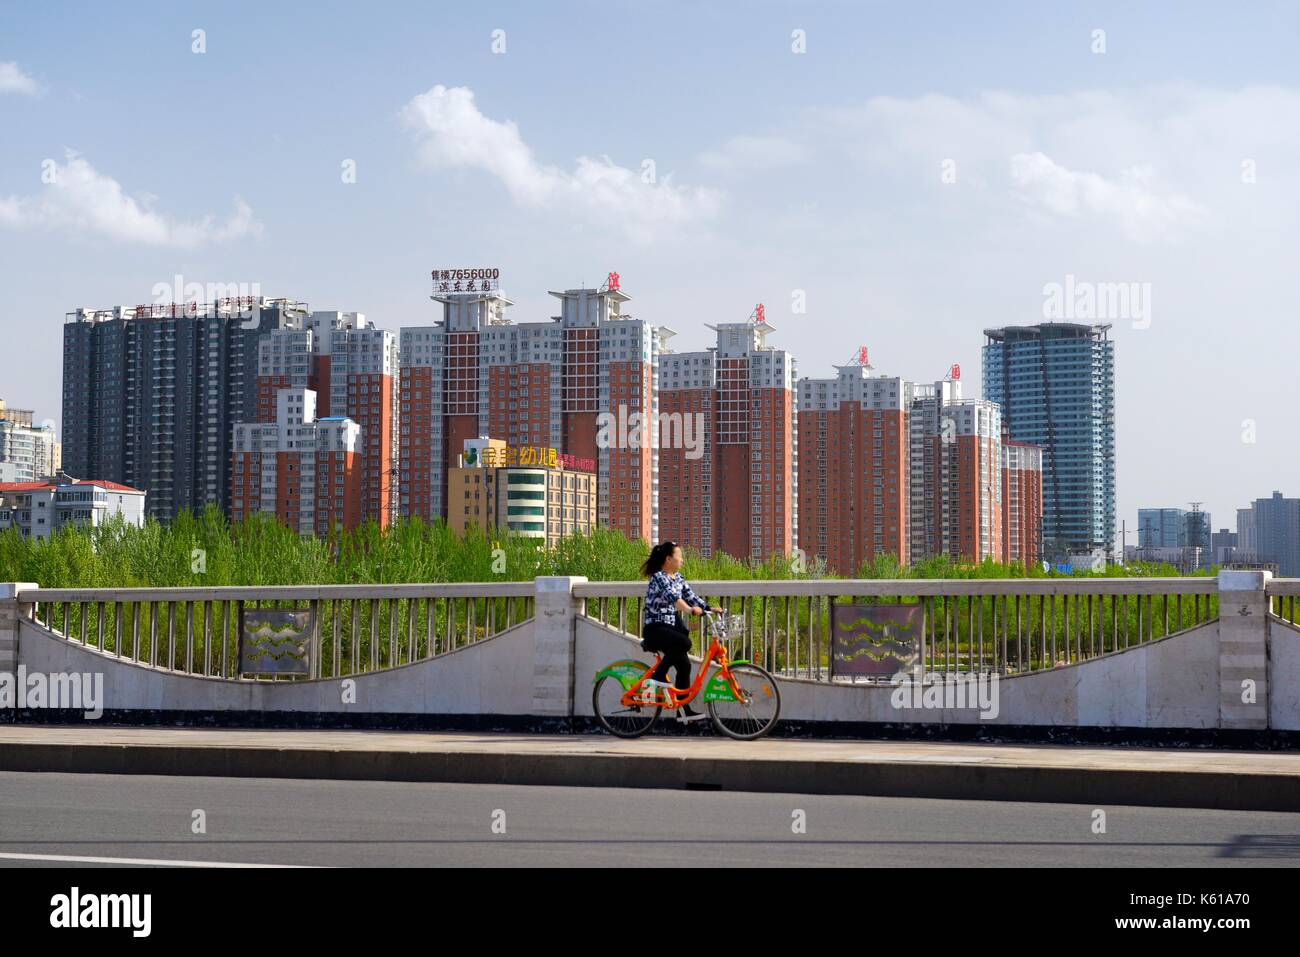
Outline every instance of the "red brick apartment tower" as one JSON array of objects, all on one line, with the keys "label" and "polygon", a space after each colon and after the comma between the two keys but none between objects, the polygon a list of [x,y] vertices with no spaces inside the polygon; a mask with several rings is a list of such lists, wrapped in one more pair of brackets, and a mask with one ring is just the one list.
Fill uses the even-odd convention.
[{"label": "red brick apartment tower", "polygon": [[263,337],[259,347],[258,406],[259,422],[275,421],[276,396],[285,388],[310,388],[318,395],[317,410],[322,419],[347,416],[361,427],[362,486],[361,515],[386,527],[395,516],[394,482],[397,468],[398,436],[397,396],[398,378],[397,340],[391,332],[377,328],[360,313],[328,311],[312,313],[292,328],[275,330]]},{"label": "red brick apartment tower", "polygon": [[1003,559],[1008,562],[1018,561],[1027,565],[1041,561],[1042,498],[1042,448],[1028,443],[1011,441],[1004,436],[1002,444],[1003,465],[1002,474],[1002,494],[1004,541]]},{"label": "red brick apartment tower", "polygon": [[822,558],[834,573],[854,576],[864,563],[886,553],[905,563],[910,560],[909,519],[909,384],[900,378],[874,375],[863,350],[855,364],[836,367],[836,378],[799,381],[799,545],[807,554]]},{"label": "red brick apartment tower", "polygon": [[[546,322],[513,323],[504,314],[511,302],[501,294],[495,280],[471,290],[449,290],[436,278],[434,300],[443,304],[443,320],[435,325],[402,329],[403,403],[426,418],[402,430],[402,513],[446,517],[446,474],[467,440],[485,436],[504,440],[509,447],[541,446],[599,462],[598,523],[634,538],[652,539],[657,528],[656,462],[650,441],[636,441],[634,415],[654,415],[659,331],[648,323],[620,313],[629,296],[620,290],[616,273],[599,289],[573,289],[550,293],[561,301],[561,314]],[[427,404],[417,405],[416,391],[429,394]]]},{"label": "red brick apartment tower", "polygon": [[430,365],[418,365],[410,354],[410,349],[421,348],[423,344],[412,342],[409,337],[415,330],[403,329],[401,335],[400,404],[400,511],[403,516],[417,516],[428,522],[437,516],[431,487],[433,468],[433,426],[434,420],[433,371]]},{"label": "red brick apartment tower", "polygon": [[623,304],[631,299],[621,288],[618,273],[611,273],[600,289],[572,289],[549,293],[561,301],[561,316],[554,317],[563,345],[563,372],[558,392],[561,404],[560,428],[556,443],[566,452],[582,457],[594,457],[598,463],[597,524],[620,531],[629,538],[650,541],[658,537],[658,477],[655,445],[658,408],[658,361],[662,332],[650,323],[622,313]]},{"label": "red brick apartment tower", "polygon": [[795,361],[787,352],[766,345],[766,336],[773,331],[758,308],[750,321],[707,326],[716,333],[716,346],[704,352],[666,353],[660,357],[659,465],[661,534],[707,557],[722,552],[742,559],[791,554],[795,545],[797,505],[794,463],[796,456],[794,385]]},{"label": "red brick apartment tower", "polygon": [[262,336],[258,345],[258,374],[256,388],[256,406],[257,422],[272,423],[277,422],[278,395],[282,390],[309,388],[316,392],[315,378],[312,372],[312,342],[314,334],[302,318],[294,318],[288,327],[276,329]]},{"label": "red brick apartment tower", "polygon": [[398,399],[399,369],[397,337],[391,331],[380,329],[359,313],[313,312],[308,320],[313,329],[313,367],[318,389],[330,395],[322,416],[346,416],[361,426],[362,480],[362,516],[385,527],[395,519],[398,477]]},{"label": "red brick apartment tower", "polygon": [[562,330],[563,342],[563,368],[561,385],[563,424],[562,441],[564,450],[571,454],[595,460],[600,456],[597,441],[601,395],[600,386],[600,353],[599,330],[598,326],[567,327]]},{"label": "red brick apartment tower", "polygon": [[400,330],[401,403],[399,514],[426,519],[446,518],[447,470],[454,467],[466,441],[487,434],[490,414],[510,411],[497,409],[496,403],[508,403],[510,386],[498,380],[496,395],[488,396],[490,378],[485,352],[508,346],[494,337],[498,332],[512,328],[504,312],[513,303],[500,292],[497,280],[458,280],[434,270],[432,300],[442,306],[442,319],[430,326],[406,327]]},{"label": "red brick apartment tower", "polygon": [[933,384],[911,386],[912,512],[912,560],[937,554],[970,562],[1003,559],[1003,531],[1001,416],[998,404],[980,400],[962,400],[960,380],[949,378]]},{"label": "red brick apartment tower", "polygon": [[360,450],[360,426],[345,417],[317,418],[316,392],[303,388],[285,388],[276,393],[276,420],[271,423],[239,423],[233,426],[232,517],[235,522],[256,511],[274,514],[279,521],[302,534],[324,537],[337,528],[352,529],[361,523],[363,511],[363,460]]},{"label": "red brick apartment tower", "polygon": [[706,557],[714,555],[714,458],[716,430],[716,363],[713,349],[701,352],[677,353],[666,351],[659,357],[659,399],[660,421],[658,452],[660,537],[678,542],[686,551]]},{"label": "red brick apartment tower", "polygon": [[554,447],[558,452],[567,451],[563,443],[562,389],[565,370],[563,332],[555,322],[505,324],[482,332],[481,375],[485,385],[486,406],[480,409],[478,435],[503,440],[509,449]]}]

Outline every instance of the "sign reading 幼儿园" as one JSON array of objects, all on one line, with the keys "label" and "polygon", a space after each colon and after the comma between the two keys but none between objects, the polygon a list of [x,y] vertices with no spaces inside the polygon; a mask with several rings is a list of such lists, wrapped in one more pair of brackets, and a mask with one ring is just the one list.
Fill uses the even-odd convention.
[{"label": "sign reading \u5e7c\u513f\u56ed", "polygon": [[558,468],[569,470],[596,472],[596,460],[563,453],[552,447],[534,447],[528,446],[496,448],[484,447],[472,460],[468,455],[464,461],[467,466],[475,466],[480,465],[491,468],[528,466]]}]

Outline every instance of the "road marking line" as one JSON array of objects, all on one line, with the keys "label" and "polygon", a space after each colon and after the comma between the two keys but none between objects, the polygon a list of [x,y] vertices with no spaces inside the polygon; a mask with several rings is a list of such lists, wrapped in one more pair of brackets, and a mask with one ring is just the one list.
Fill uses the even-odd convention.
[{"label": "road marking line", "polygon": [[158,859],[147,859],[14,853],[0,852],[0,859],[11,860],[69,862],[74,863],[129,864],[152,866],[239,868],[284,868],[313,867],[309,865],[246,863],[215,861],[197,861]]}]

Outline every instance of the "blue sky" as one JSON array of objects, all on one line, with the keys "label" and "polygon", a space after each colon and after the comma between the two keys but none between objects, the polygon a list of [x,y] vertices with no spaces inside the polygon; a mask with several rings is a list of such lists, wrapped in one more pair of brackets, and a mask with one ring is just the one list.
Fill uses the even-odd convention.
[{"label": "blue sky", "polygon": [[[595,283],[619,270],[634,314],[675,328],[679,350],[706,345],[704,323],[744,319],[759,301],[804,375],[825,375],[865,343],[878,370],[925,381],[961,362],[968,393],[977,396],[983,327],[1041,321],[1046,283],[1137,283],[1150,289],[1149,316],[1117,318],[1120,518],[1135,528],[1137,507],[1206,502],[1217,526],[1233,525],[1232,510],[1277,488],[1298,496],[1294,369],[1298,293],[1292,280],[1300,189],[1300,91],[1294,49],[1300,13],[1288,4],[617,3],[0,5],[0,324],[7,334],[0,397],[58,421],[62,315],[73,308],[147,302],[159,282],[244,283],[323,308],[360,310],[389,328],[430,321],[427,274],[433,266],[498,266],[520,322],[552,315],[548,289]],[[192,53],[193,30],[205,30],[206,53]],[[792,30],[805,31],[806,53],[792,52]],[[343,161],[356,161],[356,183],[343,183]],[[41,180],[50,160],[63,191]],[[807,312],[791,311],[797,290],[806,295]],[[505,53],[492,52],[495,30],[504,31]]]}]

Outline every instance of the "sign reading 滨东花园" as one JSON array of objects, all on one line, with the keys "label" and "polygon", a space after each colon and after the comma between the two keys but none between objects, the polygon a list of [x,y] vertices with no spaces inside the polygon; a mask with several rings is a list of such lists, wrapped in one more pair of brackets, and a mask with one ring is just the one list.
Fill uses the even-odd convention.
[{"label": "sign reading \u6ee8\u4e1c\u82b1\u56ed", "polygon": [[494,267],[478,268],[432,269],[434,296],[496,291],[499,289],[499,268]]}]

